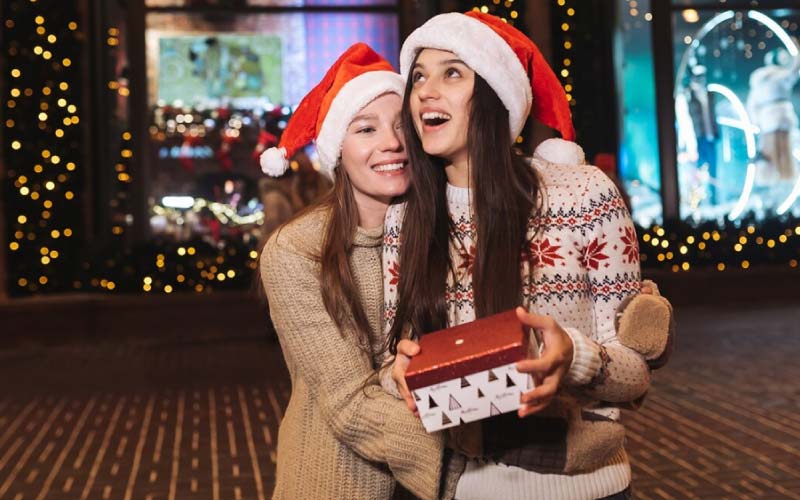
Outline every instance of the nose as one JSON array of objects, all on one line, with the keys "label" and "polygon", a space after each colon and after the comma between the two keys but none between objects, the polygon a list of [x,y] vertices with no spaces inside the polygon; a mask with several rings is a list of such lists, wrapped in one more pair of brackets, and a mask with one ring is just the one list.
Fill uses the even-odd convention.
[{"label": "nose", "polygon": [[435,99],[439,97],[439,93],[438,86],[434,78],[428,78],[415,87],[414,91],[415,90],[418,98],[423,101],[431,99]]},{"label": "nose", "polygon": [[387,127],[381,138],[381,150],[388,152],[398,152],[403,150],[403,142],[401,136],[402,132],[403,131],[393,126]]}]

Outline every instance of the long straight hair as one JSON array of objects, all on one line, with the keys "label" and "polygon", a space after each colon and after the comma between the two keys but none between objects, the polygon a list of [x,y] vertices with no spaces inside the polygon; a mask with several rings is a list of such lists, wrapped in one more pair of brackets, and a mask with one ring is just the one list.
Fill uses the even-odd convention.
[{"label": "long straight hair", "polygon": [[367,314],[362,304],[362,298],[355,281],[349,260],[353,247],[359,219],[358,209],[351,182],[344,169],[341,165],[334,169],[334,187],[314,203],[275,230],[279,233],[287,224],[311,212],[324,211],[327,215],[323,240],[318,254],[308,256],[320,263],[320,290],[326,311],[342,334],[348,329],[355,330],[358,346],[366,352],[371,352],[371,340],[377,332],[372,332]]},{"label": "long straight hair", "polygon": [[[470,105],[468,133],[469,178],[472,189],[472,201],[477,234],[473,275],[474,305],[478,319],[519,305],[522,285],[520,270],[522,256],[526,251],[529,220],[540,212],[539,198],[540,182],[534,170],[511,147],[508,112],[494,90],[476,72],[473,94]],[[449,250],[452,228],[446,197],[445,161],[426,154],[415,128],[410,108],[410,99],[413,83],[409,74],[403,104],[402,119],[410,168],[410,187],[406,196],[406,207],[400,238],[398,308],[387,341],[392,354],[406,327],[410,326],[415,333],[424,334],[447,326],[447,304],[445,300],[447,273],[455,273]]]}]

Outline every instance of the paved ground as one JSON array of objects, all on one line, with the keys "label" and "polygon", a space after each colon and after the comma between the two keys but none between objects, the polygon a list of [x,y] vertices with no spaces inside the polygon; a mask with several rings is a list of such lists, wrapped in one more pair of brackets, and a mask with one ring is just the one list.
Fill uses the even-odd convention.
[{"label": "paved ground", "polygon": [[[124,346],[87,344],[44,348],[26,347],[0,353],[0,499],[209,499],[268,498],[274,483],[274,449],[278,425],[290,388],[277,346],[269,341],[241,338],[228,341],[165,343],[152,339],[145,343],[126,342]],[[626,416],[629,449],[634,465],[636,495],[641,499],[800,498],[800,306],[685,308],[678,311],[680,328],[679,346],[671,365],[657,375],[644,409]]]}]

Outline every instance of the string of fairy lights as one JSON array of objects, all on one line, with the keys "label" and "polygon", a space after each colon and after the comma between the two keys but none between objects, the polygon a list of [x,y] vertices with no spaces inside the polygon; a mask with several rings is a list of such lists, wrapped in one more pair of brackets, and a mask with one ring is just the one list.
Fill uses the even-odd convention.
[{"label": "string of fairy lights", "polygon": [[[2,125],[5,129],[2,148],[7,168],[3,186],[6,205],[8,288],[12,296],[69,291],[171,293],[181,291],[204,293],[218,289],[241,289],[247,287],[257,266],[257,240],[247,231],[261,222],[258,216],[242,216],[221,203],[195,198],[191,208],[197,217],[205,217],[210,226],[226,225],[233,235],[225,240],[198,235],[179,242],[164,238],[136,243],[125,237],[132,222],[131,198],[137,156],[126,120],[120,120],[114,133],[110,163],[94,167],[113,169],[109,208],[111,244],[96,247],[84,228],[87,215],[85,148],[86,135],[83,123],[86,69],[81,56],[87,37],[81,28],[78,9],[73,3],[48,0],[10,0],[4,10],[3,35],[7,62],[3,67]],[[733,221],[638,228],[642,266],[680,272],[701,268],[722,271],[777,264],[796,269],[800,260],[800,220],[790,214],[782,218],[757,222],[746,217]],[[553,0],[561,37],[555,37],[556,69],[571,105],[575,107],[576,16],[580,14],[577,0]],[[479,3],[465,2],[465,7],[495,14],[513,25],[525,17],[522,0],[485,0]],[[125,108],[130,94],[127,80],[120,75],[109,75],[106,98]],[[124,34],[118,26],[107,26],[104,30],[105,48],[112,58],[122,56]],[[227,130],[238,115],[211,123],[214,111],[192,117],[191,123],[202,124],[208,130]],[[289,115],[282,111],[266,119],[275,134]],[[167,141],[170,127],[149,131],[153,140]],[[631,16],[653,17],[639,10],[635,0],[628,1]],[[179,124],[176,116],[187,112],[175,110],[176,130]],[[169,139],[178,144],[184,138]]]},{"label": "string of fairy lights", "polygon": [[64,269],[74,266],[80,251],[82,237],[81,230],[83,181],[81,170],[81,147],[83,136],[79,122],[82,109],[80,83],[82,35],[79,29],[77,7],[69,2],[59,5],[58,9],[37,0],[12,0],[6,4],[7,17],[3,22],[7,62],[4,68],[4,123],[6,140],[3,145],[8,167],[4,181],[7,211],[9,281],[18,288],[30,292],[59,291],[69,289],[71,284],[62,279]]}]

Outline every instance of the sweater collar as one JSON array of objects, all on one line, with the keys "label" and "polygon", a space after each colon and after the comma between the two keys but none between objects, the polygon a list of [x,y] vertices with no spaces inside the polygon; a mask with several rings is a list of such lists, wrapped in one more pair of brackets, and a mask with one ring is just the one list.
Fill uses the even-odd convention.
[{"label": "sweater collar", "polygon": [[472,189],[465,187],[457,187],[447,182],[446,191],[446,197],[449,203],[464,204],[469,204],[472,194]]},{"label": "sweater collar", "polygon": [[376,247],[381,245],[383,240],[383,225],[372,228],[366,228],[358,227],[354,236],[353,244],[356,246],[367,247]]}]

